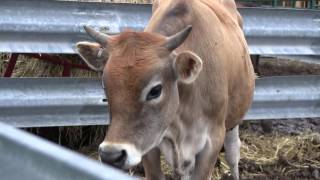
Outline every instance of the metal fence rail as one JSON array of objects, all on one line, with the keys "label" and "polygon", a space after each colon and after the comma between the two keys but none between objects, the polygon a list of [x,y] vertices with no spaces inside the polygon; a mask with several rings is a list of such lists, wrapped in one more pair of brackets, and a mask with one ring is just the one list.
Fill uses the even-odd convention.
[{"label": "metal fence rail", "polygon": [[[0,52],[39,53],[74,53],[73,47],[76,42],[82,40],[90,40],[85,34],[82,26],[85,24],[93,26],[102,31],[112,33],[116,33],[126,28],[131,28],[137,30],[142,30],[147,23],[151,15],[151,5],[116,4],[79,2],[44,1],[42,0],[2,0],[0,7]],[[258,8],[241,8],[240,12],[244,18],[244,31],[250,47],[250,53],[255,54],[286,55],[320,55],[320,11],[314,10],[271,9]]]},{"label": "metal fence rail", "polygon": [[272,119],[291,118],[295,118],[320,117],[320,76],[314,75],[315,76],[310,75],[308,76],[293,76],[265,77],[257,80],[254,98],[254,102],[251,109],[250,109],[245,118],[246,119]]},{"label": "metal fence rail", "polygon": [[[109,123],[109,118],[107,110],[107,103],[103,100],[105,96],[101,86],[101,82],[97,79],[67,78],[0,78],[0,82],[1,86],[0,91],[0,121],[19,127],[63,126],[94,125],[104,125]],[[263,119],[296,118],[313,117],[320,117],[320,76],[289,76],[287,77],[266,77],[257,80],[253,106],[248,113],[245,119],[252,119],[250,120]]]},{"label": "metal fence rail", "polygon": [[42,180],[73,179],[80,180],[92,180],[96,179],[103,180],[101,179],[110,180],[127,180],[136,179],[136,178],[127,176],[122,172],[113,168],[99,164],[89,159],[58,146],[22,131],[6,125],[0,122],[0,176],[2,180],[19,180],[23,179]]},{"label": "metal fence rail", "polygon": [[103,102],[104,95],[100,81],[92,79],[54,78],[0,78],[0,82],[1,86],[0,91],[0,121],[16,126],[21,127],[48,126],[69,126],[102,124],[106,124],[109,118],[107,112],[106,102]]},{"label": "metal fence rail", "polygon": [[269,55],[267,56],[263,56],[261,57],[266,57],[277,58],[289,60],[297,61],[313,64],[320,64],[320,56],[306,55],[307,56],[292,55],[288,55],[280,56],[282,55],[275,56]]}]

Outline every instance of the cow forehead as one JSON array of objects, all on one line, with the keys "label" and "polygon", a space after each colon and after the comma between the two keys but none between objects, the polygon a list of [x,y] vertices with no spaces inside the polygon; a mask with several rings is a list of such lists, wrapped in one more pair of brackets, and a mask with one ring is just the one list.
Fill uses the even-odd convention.
[{"label": "cow forehead", "polygon": [[143,54],[140,52],[148,53],[151,49],[156,50],[162,46],[165,43],[166,39],[165,37],[159,34],[154,33],[142,32],[137,32],[128,31],[124,32],[119,35],[112,37],[108,42],[108,50],[109,48],[111,54],[121,56],[126,56],[139,55]]},{"label": "cow forehead", "polygon": [[123,112],[123,104],[126,104],[126,108],[128,113],[132,113],[139,110],[141,108],[141,104],[140,100],[142,96],[144,90],[148,85],[152,79],[157,73],[158,69],[150,66],[146,66],[142,68],[129,66],[108,66],[105,76],[107,87],[107,92],[111,107],[113,106],[112,111],[115,115],[119,111]]},{"label": "cow forehead", "polygon": [[[123,86],[131,86],[131,87],[135,85],[138,86],[142,85],[142,81],[147,80],[150,75],[151,77],[151,75],[156,67],[156,62],[152,63],[146,64],[144,64],[143,65],[136,63],[131,64],[111,63],[107,65],[106,73],[105,74],[108,81],[108,86],[111,82],[111,84]],[[118,61],[122,61],[119,58]]]},{"label": "cow forehead", "polygon": [[105,75],[107,80],[108,86],[119,86],[131,88],[134,87],[139,87],[144,85],[145,81],[148,81],[151,77],[163,63],[161,57],[170,54],[163,46],[165,38],[160,35],[141,32],[127,32],[122,34],[111,41],[111,47],[110,56],[105,69]]},{"label": "cow forehead", "polygon": [[147,86],[152,78],[160,72],[162,66],[160,65],[162,64],[161,60],[156,60],[146,59],[142,60],[130,59],[135,63],[129,64],[121,61],[123,60],[118,58],[117,59],[113,59],[109,62],[108,62],[105,74],[105,77],[109,94],[111,96],[122,96],[128,100],[127,98],[133,98],[132,100],[139,98],[143,89]]}]

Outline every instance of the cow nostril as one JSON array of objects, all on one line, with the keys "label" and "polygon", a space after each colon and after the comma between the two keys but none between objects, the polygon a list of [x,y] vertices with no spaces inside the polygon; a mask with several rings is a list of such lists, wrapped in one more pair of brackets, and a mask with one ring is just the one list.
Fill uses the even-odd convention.
[{"label": "cow nostril", "polygon": [[127,156],[127,154],[125,150],[121,150],[120,155],[115,161],[115,162],[119,162],[119,163],[125,160],[126,160]]},{"label": "cow nostril", "polygon": [[123,167],[127,158],[127,152],[125,150],[115,151],[105,151],[99,148],[99,152],[100,158],[102,162],[116,167],[121,168]]}]

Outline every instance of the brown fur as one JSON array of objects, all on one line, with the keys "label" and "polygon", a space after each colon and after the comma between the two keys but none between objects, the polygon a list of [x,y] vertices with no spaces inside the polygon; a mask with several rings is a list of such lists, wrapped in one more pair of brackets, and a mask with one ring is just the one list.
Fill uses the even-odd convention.
[{"label": "brown fur", "polygon": [[[135,148],[142,152],[147,179],[165,179],[161,171],[160,173],[159,148],[174,168],[174,174],[184,179],[210,179],[215,162],[223,144],[226,132],[239,124],[251,104],[253,95],[255,77],[250,59],[248,48],[242,30],[242,20],[233,0],[156,0],[153,6],[153,15],[144,32],[136,32],[128,31],[109,39],[107,49],[109,53],[109,59],[104,69],[103,81],[107,86],[107,90],[111,116],[111,124],[105,141],[109,143],[108,148],[114,149],[120,143],[134,144]],[[163,97],[159,103],[153,104],[145,100],[143,92],[153,79],[157,77],[163,87]],[[172,53],[165,48],[166,38],[180,31],[188,25],[192,25],[192,31],[184,42]],[[189,78],[190,82],[185,80]]]},{"label": "brown fur", "polygon": [[[253,92],[254,80],[254,76],[246,42],[238,20],[238,14],[234,2],[230,0],[219,1],[211,0],[193,0],[189,1],[183,0],[160,0],[161,6],[158,11],[154,11],[154,15],[146,29],[146,31],[163,33],[165,35],[171,34],[176,32],[180,29],[179,24],[166,24],[168,11],[167,7],[174,8],[175,4],[184,3],[194,10],[184,17],[169,17],[175,21],[182,22],[183,26],[189,24],[193,24],[193,30],[191,34],[184,44],[179,50],[186,49],[193,51],[201,57],[204,62],[204,68],[202,74],[197,81],[196,87],[205,87],[212,90],[217,91],[217,95],[211,96],[213,98],[216,96],[228,96],[221,93],[228,92],[230,102],[236,101],[237,103],[230,105],[226,126],[226,129],[230,129],[240,122],[251,102]],[[247,84],[243,89],[243,93],[239,91],[243,81]],[[207,87],[208,84],[218,85],[221,87]],[[226,8],[224,4],[233,4]],[[242,97],[248,97],[243,103]],[[207,92],[202,93],[198,93],[207,95]],[[206,76],[212,73],[211,77]],[[217,99],[212,99],[213,102],[217,100]],[[225,86],[229,83],[229,87]],[[207,52],[210,48],[210,53]],[[251,91],[247,92],[248,88]],[[170,29],[170,33],[167,29]],[[202,97],[206,99],[207,97]]]},{"label": "brown fur", "polygon": [[[242,30],[242,19],[236,8],[234,1],[230,0],[158,0],[153,9],[153,15],[146,29],[147,32],[157,32],[167,36],[177,32],[183,27],[190,24],[194,27],[186,42],[176,51],[190,50],[196,53],[203,61],[203,69],[196,81],[191,85],[180,84],[179,88],[180,102],[179,114],[182,115],[179,123],[183,123],[189,130],[199,124],[197,120],[201,116],[211,117],[210,119],[206,119],[208,124],[211,128],[212,142],[216,146],[207,153],[203,152],[205,158],[199,161],[199,169],[194,172],[202,175],[192,177],[195,179],[208,179],[212,170],[215,160],[223,142],[225,132],[240,123],[245,113],[249,108],[252,101],[255,77],[250,59],[247,45]],[[171,16],[171,11],[182,4],[186,5],[185,9],[188,13],[181,16]],[[183,141],[177,136],[176,143]],[[205,165],[205,168],[200,165]]]}]

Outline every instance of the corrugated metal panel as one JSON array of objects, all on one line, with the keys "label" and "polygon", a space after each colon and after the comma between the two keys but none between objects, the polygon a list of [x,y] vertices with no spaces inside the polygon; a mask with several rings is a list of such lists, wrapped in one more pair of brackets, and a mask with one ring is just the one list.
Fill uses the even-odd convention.
[{"label": "corrugated metal panel", "polygon": [[[85,33],[83,29],[83,25],[90,25],[103,32],[117,33],[127,28],[131,28],[137,30],[142,30],[150,18],[151,14],[151,5],[117,4],[77,2],[45,1],[41,0],[2,0],[0,8],[0,52],[41,53],[74,53],[74,46],[76,42],[90,39]],[[240,11],[244,19],[244,30],[249,46],[251,54],[288,55],[320,55],[320,31],[319,27],[320,23],[320,11],[314,10],[271,9],[260,8],[241,8]]]},{"label": "corrugated metal panel", "polygon": [[[72,78],[0,78],[0,82],[1,86],[0,91],[0,121],[19,127],[60,126],[97,125],[104,125],[109,123],[109,116],[107,110],[107,103],[103,100],[105,97],[100,80],[94,79]],[[291,118],[320,117],[320,76],[290,76],[286,77],[266,77],[257,80],[253,106],[246,115],[245,119],[268,119]]]}]

